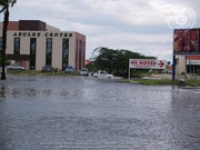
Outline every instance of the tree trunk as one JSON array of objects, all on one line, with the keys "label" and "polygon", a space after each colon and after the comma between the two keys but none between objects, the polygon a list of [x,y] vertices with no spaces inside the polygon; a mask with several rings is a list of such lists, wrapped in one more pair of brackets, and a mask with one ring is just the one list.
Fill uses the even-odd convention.
[{"label": "tree trunk", "polygon": [[7,39],[7,30],[9,19],[9,6],[8,6],[4,13],[3,29],[2,38],[2,69],[1,76],[1,80],[6,80],[5,66],[6,56]]}]

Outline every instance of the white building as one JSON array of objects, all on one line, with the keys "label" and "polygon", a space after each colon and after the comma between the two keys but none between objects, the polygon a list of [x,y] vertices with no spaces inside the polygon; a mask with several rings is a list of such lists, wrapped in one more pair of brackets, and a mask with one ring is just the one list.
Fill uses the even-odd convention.
[{"label": "white building", "polygon": [[196,73],[196,70],[199,69],[200,69],[200,55],[177,55],[176,57],[178,61],[176,65],[176,74],[187,73]]},{"label": "white building", "polygon": [[[84,65],[85,60],[86,40],[86,36],[78,32],[62,31],[59,29],[46,24],[47,23],[37,20],[20,20],[18,21],[13,21],[9,22],[7,36],[7,45],[6,54],[7,60],[13,60],[18,64],[24,67],[29,70],[41,70],[42,66],[49,64],[50,65],[55,68],[63,69],[67,66],[73,66],[77,70],[81,69]],[[0,24],[0,35],[2,35],[2,21]],[[3,42],[1,37],[0,42]]]}]

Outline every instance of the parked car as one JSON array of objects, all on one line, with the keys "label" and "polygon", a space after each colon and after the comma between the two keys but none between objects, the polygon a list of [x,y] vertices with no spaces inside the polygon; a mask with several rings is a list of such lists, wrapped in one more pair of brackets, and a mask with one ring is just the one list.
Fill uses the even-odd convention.
[{"label": "parked car", "polygon": [[87,68],[82,68],[80,71],[80,75],[87,76],[89,75],[89,72]]},{"label": "parked car", "polygon": [[64,71],[66,73],[70,73],[76,70],[72,67],[74,66],[67,66]]},{"label": "parked car", "polygon": [[17,64],[12,64],[8,66],[7,65],[7,70],[13,70],[24,71],[26,69],[24,67],[16,65]]},{"label": "parked car", "polygon": [[107,72],[103,70],[99,70],[99,71],[93,73],[94,78],[99,78],[104,79],[113,78],[115,77],[111,74],[108,74]]},{"label": "parked car", "polygon": [[41,72],[53,72],[54,70],[54,68],[50,65],[44,65],[41,70]]}]

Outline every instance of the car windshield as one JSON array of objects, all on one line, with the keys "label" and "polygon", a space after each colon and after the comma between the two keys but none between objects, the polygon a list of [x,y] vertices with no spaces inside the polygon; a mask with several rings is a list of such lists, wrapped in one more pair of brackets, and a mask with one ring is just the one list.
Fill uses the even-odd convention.
[{"label": "car windshield", "polygon": [[71,66],[69,66],[65,69],[73,69],[73,67]]},{"label": "car windshield", "polygon": [[107,72],[105,71],[100,71],[100,74],[105,74],[106,76]]},{"label": "car windshield", "polygon": [[43,66],[43,68],[51,68],[51,66],[49,65],[45,65],[47,66]]}]

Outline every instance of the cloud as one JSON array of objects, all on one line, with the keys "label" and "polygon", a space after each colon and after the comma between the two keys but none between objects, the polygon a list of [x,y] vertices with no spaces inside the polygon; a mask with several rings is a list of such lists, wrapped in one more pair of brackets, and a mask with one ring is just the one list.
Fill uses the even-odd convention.
[{"label": "cloud", "polygon": [[[44,21],[51,25],[61,29],[61,30],[81,32],[87,36],[87,48],[86,55],[88,59],[91,55],[93,50],[100,46],[104,46],[115,49],[127,49],[139,52],[145,55],[154,55],[160,58],[171,59],[172,51],[172,38],[173,28],[170,26],[168,18],[169,14],[174,11],[183,12],[187,10],[181,11],[185,6],[195,13],[195,21],[193,27],[199,27],[200,19],[200,12],[199,8],[200,2],[196,0],[192,1],[186,0],[144,0],[56,0],[56,2],[52,0],[36,0],[32,1],[22,0],[18,0],[16,5],[11,9],[10,20],[16,20],[31,19]],[[172,23],[178,24],[176,21]],[[185,14],[178,13],[184,16]]]}]

